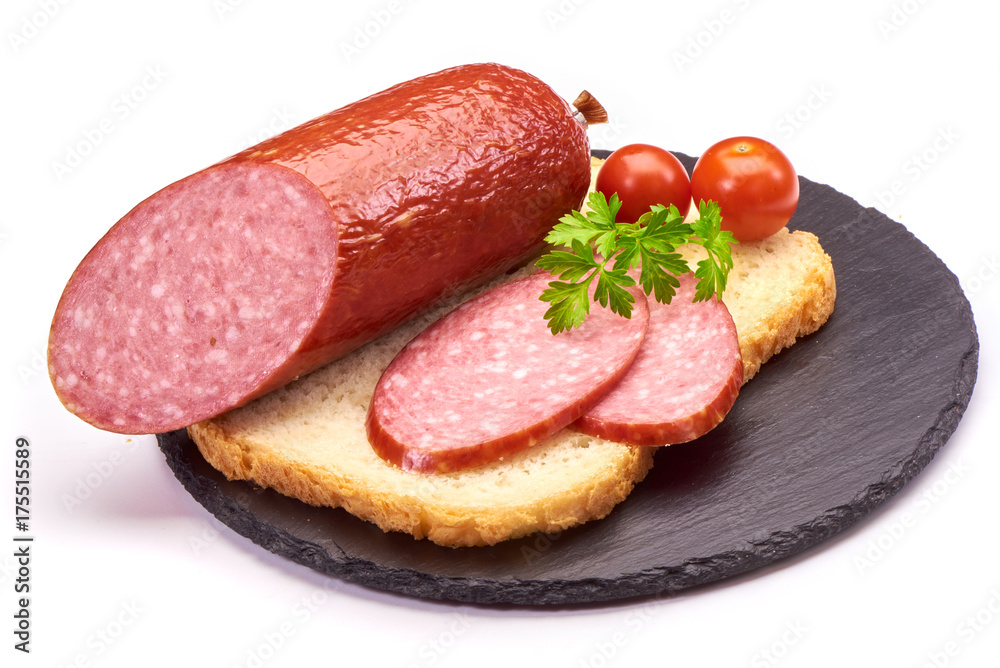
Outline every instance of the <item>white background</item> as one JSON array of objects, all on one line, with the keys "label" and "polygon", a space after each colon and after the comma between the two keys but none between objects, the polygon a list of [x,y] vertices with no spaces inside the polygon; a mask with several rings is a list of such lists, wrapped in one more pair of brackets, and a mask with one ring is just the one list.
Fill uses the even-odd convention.
[{"label": "white background", "polygon": [[[667,666],[995,665],[1000,652],[1000,590],[996,416],[1000,387],[996,340],[1000,332],[996,182],[1000,4],[982,1],[851,0],[819,3],[790,0],[469,2],[361,0],[351,3],[261,0],[188,0],[165,2],[6,0],[0,13],[3,153],[0,159],[0,283],[3,287],[2,436],[0,525],[0,663],[6,666],[265,665],[491,666],[519,663],[550,666],[634,665],[642,658]],[[490,60],[520,67],[542,78],[568,99],[586,87],[607,107],[614,123],[591,129],[595,148],[643,141],[694,155],[726,136],[750,133],[781,145],[801,174],[881,209],[930,246],[961,280],[975,312],[982,347],[976,392],[957,432],[928,468],[890,503],[853,529],[808,554],[754,575],[654,603],[611,605],[572,610],[496,609],[422,601],[338,583],[271,555],[219,524],[177,484],[151,436],[127,438],[94,430],[60,408],[43,369],[48,325],[62,287],[83,255],[118,218],[157,189],[262,138],[400,81],[460,63]],[[28,436],[32,446],[32,654],[14,652],[13,451],[16,436]]]}]

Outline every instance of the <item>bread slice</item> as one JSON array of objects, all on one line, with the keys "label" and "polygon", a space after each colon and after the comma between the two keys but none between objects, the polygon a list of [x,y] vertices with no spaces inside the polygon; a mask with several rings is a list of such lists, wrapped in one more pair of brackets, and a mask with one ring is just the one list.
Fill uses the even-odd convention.
[{"label": "bread slice", "polygon": [[[368,442],[364,425],[368,404],[382,371],[409,340],[455,305],[458,299],[401,327],[353,353],[243,407],[189,427],[189,432],[208,462],[231,479],[249,480],[314,505],[340,507],[389,531],[402,531],[449,547],[491,544],[539,531],[554,532],[607,515],[646,474],[652,465],[653,449],[626,446],[565,430],[533,447],[489,465],[452,473],[429,475],[406,472],[378,458]],[[513,277],[534,271],[526,267]]]},{"label": "bread slice", "polygon": [[[368,445],[364,425],[368,404],[378,378],[397,352],[416,334],[470,295],[444,304],[353,353],[243,407],[190,427],[188,431],[206,460],[230,479],[248,480],[313,505],[339,507],[388,531],[401,531],[448,547],[488,545],[540,531],[555,532],[607,515],[650,470],[655,448],[625,446],[565,429],[533,447],[493,464],[454,473],[431,475],[407,473],[381,460]],[[823,324],[834,306],[835,286],[831,261],[812,234],[783,230],[770,238],[733,247],[734,266],[724,301],[732,312],[739,336],[747,380],[772,355]],[[493,283],[516,278],[535,270],[530,266]]]}]

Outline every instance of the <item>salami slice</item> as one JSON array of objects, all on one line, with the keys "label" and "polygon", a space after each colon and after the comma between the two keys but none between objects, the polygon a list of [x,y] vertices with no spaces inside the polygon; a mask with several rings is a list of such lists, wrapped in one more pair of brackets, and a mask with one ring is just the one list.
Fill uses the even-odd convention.
[{"label": "salami slice", "polygon": [[369,440],[380,457],[407,470],[429,473],[454,471],[487,463],[530,446],[574,421],[599,401],[620,380],[640,349],[650,316],[644,296],[638,289],[632,319],[626,319],[599,307],[593,308],[583,326],[557,335],[550,333],[543,316],[548,305],[538,297],[553,277],[546,272],[499,286],[462,305],[411,341],[389,365],[376,386],[366,421]]},{"label": "salami slice", "polygon": [[691,273],[680,277],[681,285],[669,306],[649,300],[650,322],[646,338],[635,361],[620,383],[598,404],[571,426],[575,429],[589,435],[635,445],[663,445],[690,441],[708,432],[719,423],[734,404],[742,383],[743,367],[736,329],[728,309],[715,298],[707,302],[691,303],[697,281]]}]

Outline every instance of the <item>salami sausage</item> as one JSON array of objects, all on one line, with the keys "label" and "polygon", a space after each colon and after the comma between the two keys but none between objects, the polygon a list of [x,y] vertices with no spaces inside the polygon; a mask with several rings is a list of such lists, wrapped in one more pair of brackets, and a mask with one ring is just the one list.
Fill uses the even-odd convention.
[{"label": "salami sausage", "polygon": [[499,286],[462,305],[412,340],[391,362],[376,385],[366,422],[368,437],[375,451],[384,459],[406,470],[428,473],[448,472],[485,464],[528,447],[569,424],[600,400],[622,377],[640,349],[650,316],[642,290],[633,289],[637,300],[630,320],[595,307],[581,327],[553,336],[543,317],[548,305],[538,297],[553,278],[549,273],[539,273]]},{"label": "salami sausage", "polygon": [[49,370],[57,395],[70,411],[99,428],[124,433],[152,433],[183,427],[234,408],[338,357],[405,321],[449,293],[482,282],[526,260],[542,247],[545,234],[559,217],[581,204],[589,184],[589,143],[570,106],[539,80],[523,72],[491,63],[456,67],[406,82],[303,124],[169,186],[136,206],[99,241],[72,275],[57,307],[50,332]]},{"label": "salami sausage", "polygon": [[708,302],[691,303],[697,283],[692,273],[681,275],[677,293],[668,305],[649,301],[650,321],[647,336],[635,361],[620,383],[598,404],[571,426],[575,429],[589,435],[635,445],[662,445],[690,441],[706,433],[720,423],[735,402],[743,377],[743,365],[736,329],[728,309],[714,297]]}]

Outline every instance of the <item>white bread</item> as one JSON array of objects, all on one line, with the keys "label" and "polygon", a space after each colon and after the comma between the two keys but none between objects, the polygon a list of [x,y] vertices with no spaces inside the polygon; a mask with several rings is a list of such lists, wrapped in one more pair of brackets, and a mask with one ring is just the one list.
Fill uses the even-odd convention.
[{"label": "white bread", "polygon": [[[368,444],[363,423],[371,394],[381,373],[398,351],[421,330],[471,294],[441,306],[348,356],[243,407],[190,427],[189,432],[208,462],[231,479],[250,480],[313,505],[340,507],[389,531],[401,531],[446,546],[487,545],[539,531],[553,532],[605,516],[623,500],[651,468],[654,448],[624,446],[564,429],[540,444],[493,464],[450,474],[426,475],[407,473],[381,460]],[[763,241],[733,246],[734,266],[724,300],[735,317],[747,380],[769,357],[820,326],[833,310],[835,288],[832,265],[813,234],[783,231]],[[529,266],[506,280],[535,270]],[[330,515],[331,523],[343,519]]]}]

